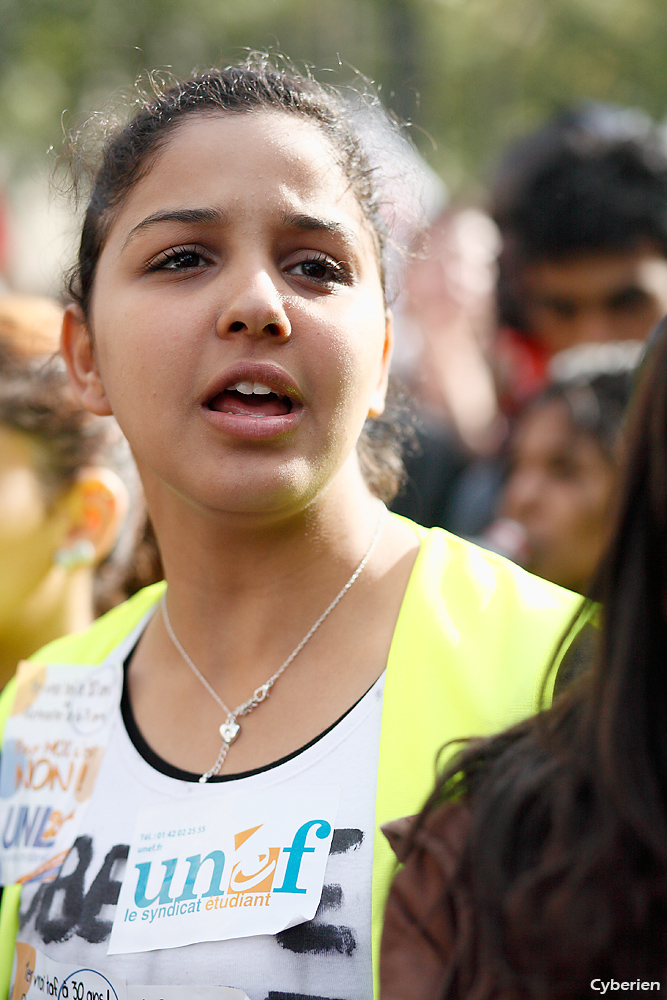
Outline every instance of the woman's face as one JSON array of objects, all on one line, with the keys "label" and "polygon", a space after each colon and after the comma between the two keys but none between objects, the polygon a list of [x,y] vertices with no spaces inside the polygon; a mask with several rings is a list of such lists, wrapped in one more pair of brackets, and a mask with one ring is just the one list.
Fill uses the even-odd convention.
[{"label": "woman's face", "polygon": [[513,445],[510,472],[503,497],[502,514],[522,524],[526,533],[528,555],[525,568],[551,581],[580,592],[586,590],[605,543],[610,501],[616,478],[616,470],[592,436],[574,429],[565,405],[559,401],[552,401],[538,407],[523,418]]},{"label": "woman's face", "polygon": [[132,446],[149,495],[174,493],[203,508],[241,512],[284,510],[307,503],[356,460],[354,448],[367,414],[382,409],[390,350],[390,338],[374,240],[360,208],[325,136],[313,123],[273,110],[235,115],[195,115],[177,128],[145,177],[130,192],[113,223],[98,264],[89,320],[94,346],[87,354],[88,330],[70,314],[63,342],[85,406],[97,413],[114,413]]}]

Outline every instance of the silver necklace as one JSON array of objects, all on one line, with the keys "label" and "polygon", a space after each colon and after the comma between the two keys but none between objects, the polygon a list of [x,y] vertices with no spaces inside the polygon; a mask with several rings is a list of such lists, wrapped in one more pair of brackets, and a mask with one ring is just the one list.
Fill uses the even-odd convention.
[{"label": "silver necklace", "polygon": [[232,710],[227,706],[195,664],[175,634],[168,612],[166,602],[166,591],[162,596],[160,604],[163,618],[167,632],[173,644],[193,673],[224,712],[226,717],[224,722],[219,726],[219,733],[223,742],[217,758],[212,767],[199,778],[199,783],[205,783],[214,775],[220,773],[230,746],[239,735],[240,725],[237,720],[251,712],[265,700],[276,682],[308,642],[359,577],[371,556],[379,540],[385,521],[387,509],[383,507],[383,511],[368,549],[351,576],[333,600],[274,674],[263,684],[255,690],[250,698]]}]

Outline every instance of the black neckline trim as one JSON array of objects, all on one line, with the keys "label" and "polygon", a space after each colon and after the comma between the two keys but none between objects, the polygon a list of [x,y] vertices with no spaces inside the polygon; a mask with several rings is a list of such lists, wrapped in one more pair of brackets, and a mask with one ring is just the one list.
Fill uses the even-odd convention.
[{"label": "black neckline trim", "polygon": [[[128,735],[134,747],[142,758],[154,769],[168,777],[187,782],[199,782],[200,774],[183,770],[170,764],[158,755],[145,740],[137,725],[129,698],[129,686],[127,682],[128,669],[136,648],[136,645],[130,652],[124,662],[123,668],[124,672],[121,702],[121,715]],[[337,726],[359,704],[374,685],[373,685],[345,712],[333,723],[310,741],[293,752],[264,766],[241,772],[223,775],[214,775],[209,779],[209,783],[222,783],[250,777],[266,772],[282,765],[297,757],[316,744]]]}]

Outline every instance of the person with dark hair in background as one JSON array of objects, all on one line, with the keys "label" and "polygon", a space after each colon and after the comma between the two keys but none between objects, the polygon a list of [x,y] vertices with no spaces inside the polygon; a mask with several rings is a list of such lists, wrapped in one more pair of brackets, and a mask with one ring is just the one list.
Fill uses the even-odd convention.
[{"label": "person with dark hair in background", "polygon": [[395,879],[388,903],[382,949],[382,1000],[578,1000],[613,990],[662,990],[667,974],[667,746],[664,723],[667,705],[667,328],[664,322],[646,363],[629,417],[626,461],[612,534],[583,614],[600,602],[601,638],[596,664],[569,685],[549,710],[493,738],[471,742],[445,770],[431,798],[406,837],[400,829],[390,833],[405,867]]},{"label": "person with dark hair in background", "polygon": [[584,344],[560,353],[552,362],[553,379],[527,406],[517,421],[510,439],[507,477],[499,501],[499,518],[484,533],[481,540],[539,576],[585,595],[605,544],[609,526],[609,518],[622,459],[622,433],[625,411],[633,389],[635,371],[645,348],[641,342],[631,341],[605,344]]},{"label": "person with dark hair in background", "polygon": [[517,142],[503,158],[492,186],[491,211],[502,236],[497,292],[500,331],[495,350],[504,409],[513,411],[543,385],[549,358],[561,350],[586,342],[643,339],[667,310],[667,140],[662,132],[640,111],[589,102],[561,113],[545,126]]},{"label": "person with dark hair in background", "polygon": [[[490,210],[501,236],[496,295],[498,328],[487,356],[495,374],[500,412],[507,418],[507,425],[547,383],[550,359],[561,351],[583,343],[644,339],[667,310],[667,138],[641,111],[590,102],[561,113],[538,130],[519,140],[502,158],[491,187]],[[448,527],[466,537],[478,537],[496,517],[505,472],[501,454],[473,461],[460,475],[448,500]]]}]

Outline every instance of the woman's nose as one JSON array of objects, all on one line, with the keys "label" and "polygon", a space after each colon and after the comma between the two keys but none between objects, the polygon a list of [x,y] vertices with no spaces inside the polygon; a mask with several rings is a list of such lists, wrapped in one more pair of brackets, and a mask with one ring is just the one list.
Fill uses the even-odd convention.
[{"label": "woman's nose", "polygon": [[546,486],[544,479],[536,469],[520,469],[510,474],[505,487],[502,503],[503,515],[520,521],[528,514],[536,509],[541,504]]},{"label": "woman's nose", "polygon": [[265,271],[258,271],[253,276],[239,275],[236,291],[229,297],[229,287],[224,291],[229,302],[222,309],[216,322],[216,335],[222,337],[243,333],[255,337],[265,337],[281,342],[287,341],[291,335],[291,325],[281,296],[270,274]]}]

